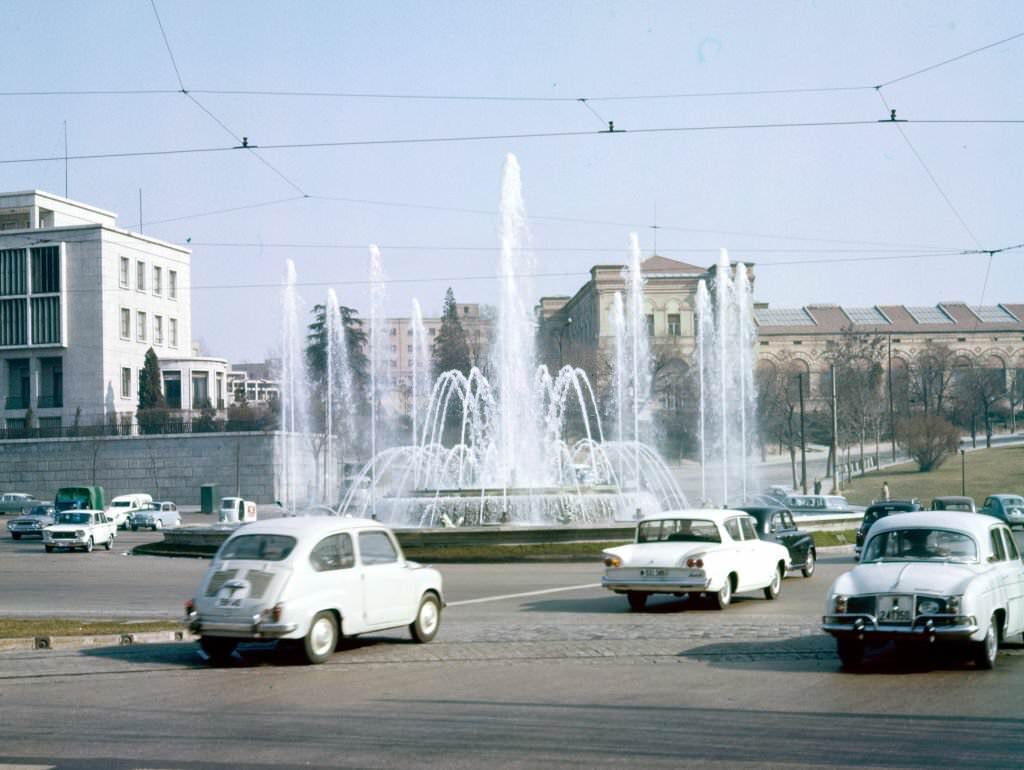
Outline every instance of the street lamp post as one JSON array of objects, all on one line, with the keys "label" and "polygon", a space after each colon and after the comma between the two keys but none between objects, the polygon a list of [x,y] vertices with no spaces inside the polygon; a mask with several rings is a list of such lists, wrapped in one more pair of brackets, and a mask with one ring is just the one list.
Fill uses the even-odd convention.
[{"label": "street lamp post", "polygon": [[572,316],[566,318],[566,320],[562,326],[558,328],[558,340],[559,362],[559,371],[563,365],[563,338],[565,330],[572,324]]},{"label": "street lamp post", "polygon": [[961,460],[961,492],[962,496],[966,496],[966,488],[965,465],[965,451],[962,447],[960,450]]}]

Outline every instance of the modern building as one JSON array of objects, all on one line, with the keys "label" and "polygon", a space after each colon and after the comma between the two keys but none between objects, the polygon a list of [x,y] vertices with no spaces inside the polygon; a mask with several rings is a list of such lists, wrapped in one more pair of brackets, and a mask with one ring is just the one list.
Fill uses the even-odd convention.
[{"label": "modern building", "polygon": [[41,432],[54,432],[77,421],[83,424],[130,419],[137,406],[138,380],[146,352],[151,346],[161,359],[188,356],[191,349],[190,250],[117,227],[116,214],[42,191],[0,193],[0,401],[4,407],[2,427],[14,430],[37,426]]},{"label": "modern building", "polygon": [[244,393],[244,401],[253,405],[266,405],[280,397],[280,382],[277,376],[280,365],[280,359],[273,359],[262,362],[232,364],[226,375],[229,403],[242,403]]}]

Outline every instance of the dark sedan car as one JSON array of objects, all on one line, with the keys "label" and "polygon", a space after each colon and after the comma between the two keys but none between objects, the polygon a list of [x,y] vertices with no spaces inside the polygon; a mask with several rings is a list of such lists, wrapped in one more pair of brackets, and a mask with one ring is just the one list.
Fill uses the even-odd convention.
[{"label": "dark sedan car", "polygon": [[876,501],[865,510],[864,517],[856,534],[856,544],[855,549],[856,557],[859,561],[861,551],[867,532],[876,521],[890,514],[895,513],[919,511],[923,509],[919,499],[905,500]]},{"label": "dark sedan car", "polygon": [[762,540],[777,542],[788,549],[790,562],[789,569],[800,569],[804,577],[811,577],[815,569],[816,551],[811,534],[807,531],[796,528],[792,514],[788,509],[780,506],[753,506],[737,508],[755,517],[757,523],[757,535]]}]

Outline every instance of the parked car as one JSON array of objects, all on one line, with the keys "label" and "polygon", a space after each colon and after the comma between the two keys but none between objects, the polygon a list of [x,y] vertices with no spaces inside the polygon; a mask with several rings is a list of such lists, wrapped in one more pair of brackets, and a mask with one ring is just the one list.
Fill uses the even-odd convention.
[{"label": "parked car", "polygon": [[735,593],[763,590],[766,599],[775,599],[779,595],[789,558],[787,550],[781,545],[758,538],[755,519],[744,511],[725,509],[695,509],[666,512],[644,518],[637,524],[635,543],[604,550],[605,573],[601,584],[613,592],[626,595],[631,609],[638,611],[643,609],[649,596],[654,593],[710,597],[713,605],[720,609],[727,607]]},{"label": "parked car", "polygon": [[1024,527],[1024,496],[1010,494],[996,494],[986,497],[979,512],[999,518],[1012,527],[1017,526]]},{"label": "parked car", "polygon": [[257,518],[257,507],[255,502],[238,497],[224,497],[221,501],[221,506],[219,512],[219,523],[246,522],[255,521]]},{"label": "parked car", "polygon": [[240,642],[251,640],[280,640],[310,663],[323,663],[333,652],[340,637],[406,626],[416,642],[430,642],[439,629],[443,604],[442,577],[436,570],[405,559],[392,531],[369,519],[316,516],[283,518],[248,524],[235,531],[219,549],[195,596],[186,606],[188,624],[212,664],[223,664]]},{"label": "parked car", "polygon": [[975,502],[972,498],[964,496],[940,496],[932,500],[931,510],[942,511],[976,512]]},{"label": "parked car", "polygon": [[42,537],[44,528],[54,523],[56,511],[52,504],[44,503],[38,503],[21,516],[8,521],[7,526],[13,540],[17,540],[24,536],[35,536]]},{"label": "parked car", "polygon": [[144,493],[132,493],[117,496],[112,499],[110,506],[106,509],[107,517],[111,519],[119,529],[126,529],[131,526],[134,514],[153,502],[151,495]]},{"label": "parked car", "polygon": [[881,502],[876,501],[865,510],[864,516],[856,534],[855,558],[859,559],[865,537],[873,524],[880,519],[890,514],[907,512],[920,511],[922,507],[918,499],[909,500],[893,500]]},{"label": "parked car", "polygon": [[782,506],[745,506],[737,509],[752,515],[756,521],[756,531],[760,539],[779,543],[786,548],[789,556],[788,570],[800,569],[804,577],[811,577],[815,571],[816,551],[811,533],[797,528],[790,511]]},{"label": "parked car", "polygon": [[72,550],[79,548],[91,553],[96,545],[103,545],[108,551],[112,548],[116,533],[116,528],[113,522],[107,518],[104,511],[78,510],[58,511],[55,523],[43,529],[43,541],[46,552],[51,552],[56,548]]},{"label": "parked car", "polygon": [[181,518],[175,503],[168,501],[150,502],[132,514],[131,528],[134,532],[141,528],[149,528],[155,531],[168,527],[181,527]]},{"label": "parked car", "polygon": [[35,499],[32,495],[24,493],[5,493],[0,496],[0,514],[5,515],[20,515],[32,507],[39,504],[41,501]]},{"label": "parked car", "polygon": [[104,489],[100,486],[71,486],[58,489],[54,503],[58,512],[66,510],[101,510],[105,509],[104,496]]},{"label": "parked car", "polygon": [[927,511],[890,516],[872,525],[860,564],[837,579],[829,591],[822,629],[836,638],[838,656],[845,667],[854,668],[862,662],[866,646],[881,641],[939,643],[966,642],[978,667],[989,669],[995,665],[999,642],[1024,631],[1024,564],[1010,529],[1003,522],[969,513]]},{"label": "parked car", "polygon": [[838,495],[809,495],[789,494],[783,504],[797,517],[804,515],[814,515],[858,513],[865,509],[861,506],[850,505],[845,497]]}]

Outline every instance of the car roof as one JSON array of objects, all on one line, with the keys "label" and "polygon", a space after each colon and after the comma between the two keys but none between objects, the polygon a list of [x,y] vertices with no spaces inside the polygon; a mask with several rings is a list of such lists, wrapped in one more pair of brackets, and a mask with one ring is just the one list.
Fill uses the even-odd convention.
[{"label": "car roof", "polygon": [[920,507],[920,503],[916,501],[906,500],[889,500],[891,501],[877,502],[873,503],[865,509],[865,513],[873,513],[881,511],[892,512],[913,512],[915,508]]},{"label": "car roof", "polygon": [[780,511],[791,512],[789,508],[779,505],[759,505],[755,506],[738,506],[734,509],[755,516],[768,515]]},{"label": "car roof", "polygon": [[1021,498],[1022,495],[1011,493],[996,493],[986,496],[989,498],[1003,499],[1008,498]]},{"label": "car roof", "polygon": [[969,502],[974,503],[973,498],[966,496],[938,496],[934,498],[933,497],[933,501],[956,502]]},{"label": "car roof", "polygon": [[306,517],[292,517],[278,518],[243,524],[234,534],[280,534],[298,537],[304,535],[315,536],[319,533],[324,533],[341,529],[354,529],[374,527],[388,529],[381,522],[370,519],[342,516],[310,516]]},{"label": "car roof", "polygon": [[887,517],[878,521],[871,529],[871,535],[894,529],[917,528],[941,528],[965,531],[984,542],[990,527],[1001,524],[1000,520],[986,515],[966,512],[931,511],[921,511],[917,512],[906,512],[897,517]]},{"label": "car roof", "polygon": [[686,518],[699,518],[708,519],[720,524],[729,518],[739,515],[750,516],[747,512],[737,509],[700,508],[702,509],[688,509],[672,510],[646,516],[641,519],[639,523],[656,520]]}]

